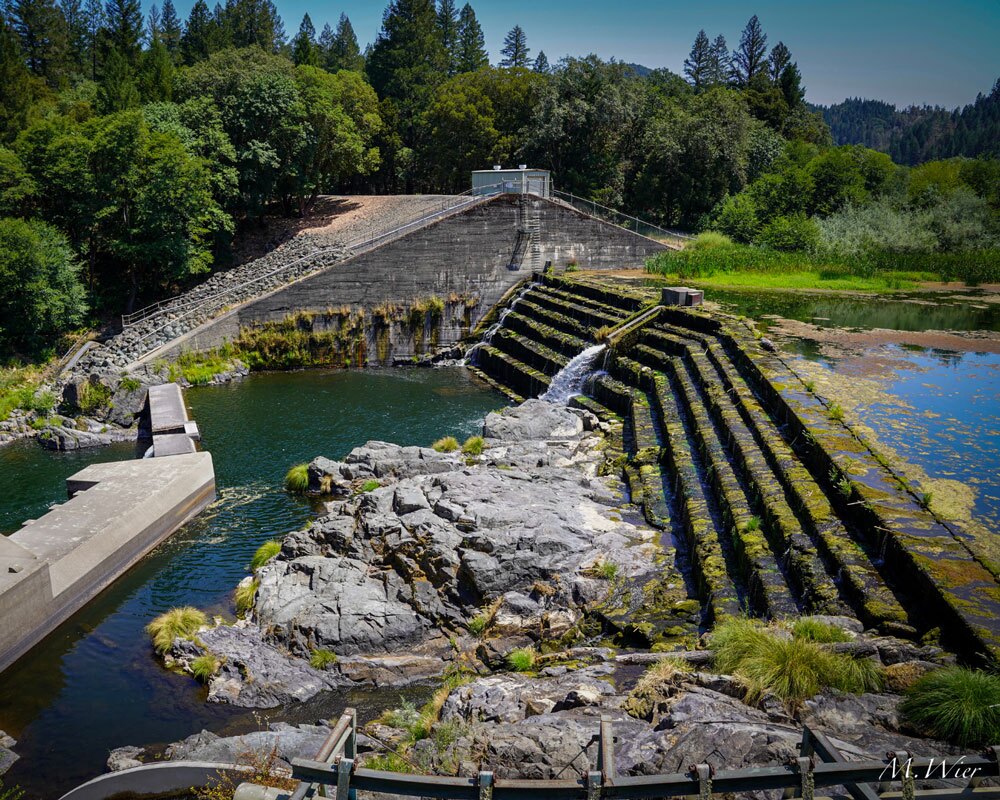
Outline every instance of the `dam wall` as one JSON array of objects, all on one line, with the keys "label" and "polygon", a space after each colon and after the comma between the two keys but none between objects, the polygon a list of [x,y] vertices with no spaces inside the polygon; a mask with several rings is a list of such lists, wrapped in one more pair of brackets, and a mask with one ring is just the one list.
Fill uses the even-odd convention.
[{"label": "dam wall", "polygon": [[145,356],[142,362],[175,357],[183,352],[210,350],[237,339],[244,329],[277,323],[296,317],[313,332],[343,331],[349,323],[361,356],[354,361],[376,364],[431,353],[464,338],[510,288],[549,261],[557,270],[569,266],[580,270],[641,269],[646,259],[667,247],[658,242],[583,213],[563,203],[535,196],[506,194],[432,222],[404,236],[351,257],[234,308]]}]

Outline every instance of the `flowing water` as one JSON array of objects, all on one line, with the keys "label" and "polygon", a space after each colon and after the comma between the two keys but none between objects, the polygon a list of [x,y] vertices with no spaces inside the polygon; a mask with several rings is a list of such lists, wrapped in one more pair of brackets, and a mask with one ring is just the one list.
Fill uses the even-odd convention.
[{"label": "flowing water", "polygon": [[[281,488],[287,468],[320,454],[338,458],[371,438],[423,446],[448,433],[461,437],[477,432],[484,415],[506,401],[459,369],[414,369],[280,373],[253,375],[240,383],[187,390],[186,398],[215,462],[219,502],[179,531],[0,677],[0,727],[19,739],[15,750],[22,758],[4,780],[25,786],[29,798],[55,798],[71,787],[102,772],[109,750],[127,744],[168,743],[205,728],[233,733],[257,726],[247,711],[204,703],[204,691],[190,678],[164,670],[155,659],[142,627],[157,614],[176,605],[191,604],[226,615],[232,612],[231,593],[255,549],[265,540],[302,526],[314,511],[308,500],[287,495]],[[26,518],[41,515],[51,503],[65,500],[64,478],[91,462],[132,457],[132,445],[72,454],[46,452],[31,441],[0,449],[0,529],[9,534]],[[288,710],[276,710],[284,718],[311,721],[336,715],[346,702],[363,706],[372,693],[333,694]]]},{"label": "flowing water", "polygon": [[540,398],[558,404],[564,404],[573,396],[581,393],[585,382],[592,371],[599,356],[606,348],[602,343],[587,348],[568,362],[551,380],[548,390]]}]

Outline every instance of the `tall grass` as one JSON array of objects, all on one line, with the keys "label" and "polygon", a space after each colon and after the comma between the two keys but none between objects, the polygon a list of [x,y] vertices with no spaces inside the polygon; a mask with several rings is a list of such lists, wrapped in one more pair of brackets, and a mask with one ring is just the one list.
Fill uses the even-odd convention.
[{"label": "tall grass", "polygon": [[881,667],[875,662],[832,652],[809,639],[783,636],[753,620],[734,618],[722,622],[711,634],[710,647],[715,650],[715,666],[719,671],[737,676],[746,687],[748,701],[755,702],[771,692],[792,707],[827,688],[856,693],[877,689],[882,685]]},{"label": "tall grass", "polygon": [[220,659],[210,652],[206,652],[192,660],[191,667],[193,676],[199,681],[206,684],[210,678],[217,673],[221,665]]},{"label": "tall grass", "polygon": [[906,697],[899,707],[900,714],[912,724],[929,735],[950,741],[961,747],[978,747],[1000,744],[1000,675],[958,667],[948,667],[927,673],[908,690]]},{"label": "tall grass", "polygon": [[446,436],[437,440],[431,445],[434,450],[438,452],[447,453],[453,452],[458,450],[460,446],[456,438],[452,436]]},{"label": "tall grass", "polygon": [[264,542],[256,551],[250,563],[250,571],[255,572],[280,552],[281,548],[281,541],[275,539]]},{"label": "tall grass", "polygon": [[295,494],[303,494],[307,491],[309,487],[308,464],[303,463],[294,466],[286,473],[285,480],[285,487],[288,492]]},{"label": "tall grass", "polygon": [[192,638],[201,627],[209,624],[206,615],[198,609],[190,606],[185,606],[172,609],[160,615],[146,626],[146,631],[151,637],[153,645],[157,652],[164,653],[169,649],[176,638]]},{"label": "tall grass", "polygon": [[248,613],[253,607],[260,584],[258,577],[251,580],[242,581],[237,587],[234,592],[234,602],[237,615],[242,616]]},{"label": "tall grass", "polygon": [[27,367],[9,367],[0,369],[0,420],[6,419],[15,408],[44,415],[52,411],[56,403],[55,396],[50,392],[37,393],[42,376],[40,368],[33,366]]}]

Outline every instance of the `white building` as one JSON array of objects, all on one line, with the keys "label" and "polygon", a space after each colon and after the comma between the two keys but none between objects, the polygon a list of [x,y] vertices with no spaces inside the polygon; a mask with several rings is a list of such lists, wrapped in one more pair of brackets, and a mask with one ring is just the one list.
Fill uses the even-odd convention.
[{"label": "white building", "polygon": [[529,169],[526,165],[521,165],[517,168],[503,169],[499,165],[490,170],[477,170],[472,172],[472,192],[477,195],[486,195],[506,193],[531,194],[546,197],[550,196],[551,188],[551,176],[548,170]]}]

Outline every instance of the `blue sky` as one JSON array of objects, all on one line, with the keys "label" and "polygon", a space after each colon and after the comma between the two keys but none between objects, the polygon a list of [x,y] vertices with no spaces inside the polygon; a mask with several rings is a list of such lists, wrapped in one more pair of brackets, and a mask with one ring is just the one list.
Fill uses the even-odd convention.
[{"label": "blue sky", "polygon": [[[553,63],[561,56],[587,54],[680,71],[697,31],[704,27],[711,38],[722,32],[733,47],[746,20],[756,12],[772,45],[781,39],[789,46],[802,71],[810,102],[833,103],[850,96],[876,97],[901,105],[928,103],[951,107],[971,102],[979,91],[987,93],[1000,75],[1000,0],[981,0],[862,2],[851,0],[828,2],[696,2],[672,0],[471,0],[485,32],[490,58],[496,62],[504,34],[516,23],[524,27],[533,56],[541,48]],[[309,11],[318,32],[326,21],[334,25],[342,10],[350,17],[362,46],[376,37],[386,0],[275,0],[290,36],[297,31],[303,13]],[[180,14],[186,15],[192,0],[174,0]]]}]

